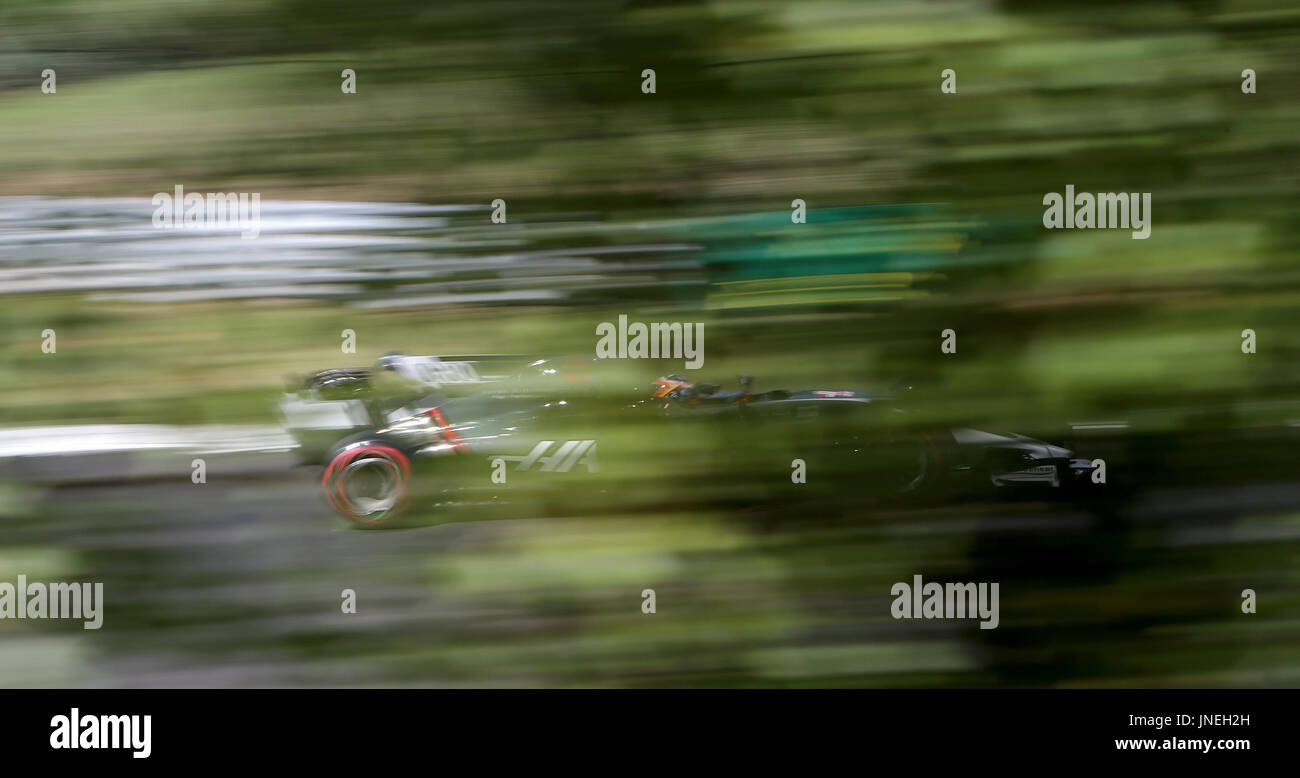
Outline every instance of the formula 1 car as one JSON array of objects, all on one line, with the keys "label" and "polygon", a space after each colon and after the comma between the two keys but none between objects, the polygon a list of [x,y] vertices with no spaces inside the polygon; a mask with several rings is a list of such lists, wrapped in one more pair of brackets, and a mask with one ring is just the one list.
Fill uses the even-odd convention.
[{"label": "formula 1 car", "polygon": [[[281,410],[305,460],[322,465],[321,483],[328,503],[359,528],[388,524],[407,507],[418,485],[437,499],[459,490],[514,492],[547,483],[566,483],[569,489],[627,493],[638,474],[678,467],[684,478],[703,474],[740,485],[791,482],[791,463],[801,463],[829,487],[897,503],[974,486],[1001,489],[1033,484],[1058,490],[1085,482],[1092,465],[1064,448],[1019,435],[997,435],[970,429],[925,430],[910,422],[902,391],[819,390],[751,392],[751,377],[741,376],[737,391],[696,383],[677,373],[661,376],[639,398],[609,392],[591,378],[600,360],[578,357],[528,361],[506,356],[414,357],[390,353],[371,370],[332,370],[314,374],[281,400]],[[402,391],[378,391],[376,385],[386,372],[404,379]]]}]

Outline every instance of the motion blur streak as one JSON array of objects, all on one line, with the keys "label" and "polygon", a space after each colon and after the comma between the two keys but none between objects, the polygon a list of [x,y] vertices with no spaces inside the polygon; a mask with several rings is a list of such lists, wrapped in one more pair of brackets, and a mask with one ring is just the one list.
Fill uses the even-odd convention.
[{"label": "motion blur streak", "polygon": [[[0,686],[1041,686],[1298,686],[1300,612],[1300,358],[1297,183],[1300,106],[1300,15],[1283,0],[1082,2],[1073,0],[552,2],[269,0],[264,3],[48,0],[0,6],[0,580],[104,581],[105,628],[89,632],[44,621],[0,621]],[[317,370],[371,367],[384,353],[590,355],[597,324],[619,320],[705,323],[710,337],[695,380],[733,387],[736,374],[753,374],[755,390],[907,388],[909,419],[932,428],[1018,432],[1105,462],[1107,480],[1078,500],[1015,494],[985,477],[985,491],[894,505],[790,475],[800,440],[714,451],[644,419],[600,418],[599,447],[641,448],[651,464],[604,492],[579,479],[543,496],[489,502],[441,496],[412,506],[413,530],[348,531],[320,493],[320,470],[298,465],[275,408],[278,395]],[[999,625],[890,617],[891,585],[919,575],[927,581],[999,583]],[[244,241],[236,230],[153,230],[151,196],[183,190],[260,194],[260,236]],[[1133,241],[1128,230],[1044,229],[1044,195],[1073,191],[1150,193],[1149,238]],[[655,377],[684,370],[680,360],[623,360],[620,389],[649,398]],[[340,611],[342,590],[356,592],[356,614]],[[1243,589],[1257,593],[1258,612],[1242,613]]]}]

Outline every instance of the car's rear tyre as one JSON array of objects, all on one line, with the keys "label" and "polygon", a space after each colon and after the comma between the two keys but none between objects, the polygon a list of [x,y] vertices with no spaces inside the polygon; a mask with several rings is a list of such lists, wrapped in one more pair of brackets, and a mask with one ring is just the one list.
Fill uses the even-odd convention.
[{"label": "car's rear tyre", "polygon": [[913,434],[866,442],[863,450],[868,454],[869,470],[865,475],[876,495],[891,504],[904,505],[916,503],[930,496],[934,486],[939,481],[940,465],[939,452],[932,438],[927,434]]},{"label": "car's rear tyre", "polygon": [[331,507],[358,527],[369,528],[389,523],[403,512],[406,506],[411,472],[409,459],[400,450],[381,444],[367,444],[344,449],[336,454],[329,463],[322,478],[322,485]]}]

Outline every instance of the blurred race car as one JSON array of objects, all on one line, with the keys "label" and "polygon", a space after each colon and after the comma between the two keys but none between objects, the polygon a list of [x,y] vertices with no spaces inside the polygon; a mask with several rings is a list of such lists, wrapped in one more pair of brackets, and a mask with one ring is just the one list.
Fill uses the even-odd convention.
[{"label": "blurred race car", "polygon": [[282,422],[298,442],[298,455],[303,462],[317,463],[341,437],[405,418],[417,408],[428,408],[434,403],[482,390],[485,385],[502,382],[518,374],[526,358],[514,355],[411,356],[391,351],[379,359],[372,368],[350,368],[322,370],[303,379],[290,379],[290,390],[280,399],[279,408]]},{"label": "blurred race car", "polygon": [[[504,356],[414,357],[390,353],[371,370],[333,370],[315,374],[281,400],[281,411],[306,460],[322,465],[321,485],[332,508],[358,526],[387,525],[409,504],[414,486],[424,484],[435,496],[466,489],[508,491],[562,479],[574,489],[618,492],[630,489],[629,474],[670,469],[680,458],[683,478],[721,475],[756,486],[745,493],[763,494],[763,485],[790,481],[791,462],[802,462],[824,487],[899,503],[976,486],[998,490],[1027,484],[1059,489],[1085,482],[1092,465],[1064,448],[1019,435],[997,435],[970,429],[926,430],[911,422],[903,391],[819,390],[751,392],[752,378],[742,375],[737,390],[694,382],[677,373],[659,377],[637,398],[592,381],[599,361],[580,356],[526,361]],[[404,379],[402,391],[376,391],[377,379],[389,372]]]}]

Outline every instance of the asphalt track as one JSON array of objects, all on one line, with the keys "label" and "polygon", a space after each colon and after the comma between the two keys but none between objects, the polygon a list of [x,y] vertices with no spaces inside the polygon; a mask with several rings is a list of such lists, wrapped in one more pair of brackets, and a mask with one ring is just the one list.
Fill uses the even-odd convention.
[{"label": "asphalt track", "polygon": [[[106,625],[96,633],[53,623],[6,625],[0,651],[4,686],[244,687],[255,686],[956,685],[1300,685],[1300,674],[1287,636],[1298,605],[1295,563],[1300,543],[1300,481],[1142,490],[1106,508],[1035,501],[975,501],[837,517],[791,515],[777,527],[724,523],[719,546],[702,550],[696,540],[653,550],[654,537],[673,537],[692,516],[518,517],[481,521],[472,505],[454,508],[444,524],[400,531],[353,531],[333,516],[319,493],[316,470],[295,465],[270,431],[235,430],[206,440],[207,483],[191,482],[192,444],[0,457],[0,549],[8,576],[44,571],[106,583]],[[901,621],[889,618],[888,583],[909,568],[932,580],[999,581],[1003,592],[1000,629],[980,632],[972,623]],[[639,612],[641,584],[616,568],[648,563],[644,586],[660,586],[660,606],[653,618]],[[1240,591],[1250,586],[1259,592],[1261,614],[1240,614]],[[357,592],[357,613],[341,614],[343,589]]]}]

